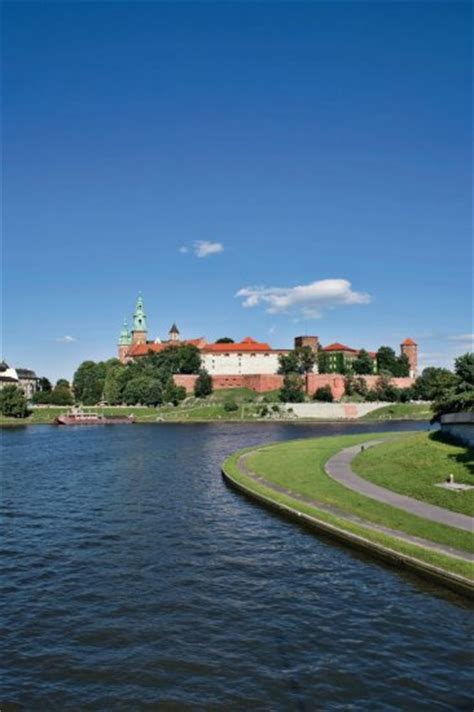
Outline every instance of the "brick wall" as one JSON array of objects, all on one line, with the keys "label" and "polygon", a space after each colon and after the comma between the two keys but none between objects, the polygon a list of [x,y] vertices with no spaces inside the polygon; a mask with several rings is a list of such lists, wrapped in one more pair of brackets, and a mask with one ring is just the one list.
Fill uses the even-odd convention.
[{"label": "brick wall", "polygon": [[[275,374],[260,374],[256,375],[234,375],[212,376],[214,390],[233,388],[248,388],[258,393],[263,393],[281,388],[283,383],[283,376]],[[306,375],[306,393],[311,396],[318,388],[328,385],[330,386],[335,400],[340,400],[344,393],[344,377],[338,374],[315,374],[311,373]],[[176,384],[185,387],[188,393],[192,394],[197,375],[178,374],[173,377]],[[393,384],[400,388],[410,387],[414,382],[413,378],[392,378]],[[370,390],[377,385],[378,376],[363,376]]]},{"label": "brick wall", "polygon": [[[330,386],[335,400],[340,400],[344,393],[344,377],[337,374],[307,374],[306,379],[306,391],[309,396],[313,395],[318,388],[328,385]],[[393,378],[392,383],[399,388],[406,388],[414,384],[414,379],[409,377],[403,377],[401,378]],[[362,376],[371,390],[376,386],[379,376],[375,375]]]}]

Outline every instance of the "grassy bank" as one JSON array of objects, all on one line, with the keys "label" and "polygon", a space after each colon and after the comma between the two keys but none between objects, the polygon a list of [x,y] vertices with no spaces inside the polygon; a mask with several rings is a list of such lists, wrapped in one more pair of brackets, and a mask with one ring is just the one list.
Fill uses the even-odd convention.
[{"label": "grassy bank", "polygon": [[[470,533],[428,521],[355,493],[329,478],[324,467],[327,460],[343,448],[372,439],[373,435],[356,435],[333,438],[287,442],[252,451],[245,463],[250,469],[270,482],[284,487],[293,492],[310,497],[324,504],[333,506],[350,515],[356,515],[367,522],[387,527],[440,544],[451,546],[471,553],[474,549],[473,538]],[[395,538],[387,534],[367,529],[363,525],[323,511],[312,505],[298,501],[286,494],[277,492],[248,477],[239,470],[237,463],[240,453],[236,453],[225,462],[224,468],[236,480],[252,490],[293,509],[310,515],[390,548],[446,570],[473,579],[473,572],[470,564]],[[406,438],[401,435],[400,442]]]},{"label": "grassy bank", "polygon": [[[247,388],[217,390],[209,397],[201,399],[189,396],[177,406],[166,405],[157,408],[132,406],[92,407],[94,411],[108,415],[116,415],[127,416],[132,413],[138,423],[167,422],[253,421],[258,420],[296,420],[293,415],[286,412],[279,401],[279,391],[274,391],[263,394],[259,394]],[[394,404],[377,410],[361,419],[363,420],[404,419],[431,419],[432,412],[426,405]],[[68,411],[67,407],[37,407],[32,409],[30,416],[22,420],[0,416],[0,425],[48,424],[53,422],[57,415]],[[229,401],[235,404],[235,410],[228,409]]]},{"label": "grassy bank", "polygon": [[[138,423],[152,423],[165,421],[176,422],[229,421],[254,420],[262,417],[262,409],[267,408],[268,414],[265,419],[271,416],[276,418],[285,416],[282,408],[280,413],[274,409],[278,403],[278,391],[267,393],[262,395],[244,387],[237,389],[225,389],[217,391],[208,398],[200,399],[189,397],[177,406],[146,407],[128,406],[92,407],[86,409],[106,415],[117,415],[126,416],[133,414]],[[51,424],[58,415],[68,411],[69,407],[37,407],[32,409],[31,414],[26,419],[6,418],[0,415],[0,425]],[[227,410],[226,403],[230,400],[236,404],[236,410]]]},{"label": "grassy bank", "polygon": [[362,417],[361,420],[368,420],[372,421],[377,420],[430,420],[433,416],[433,412],[429,403],[394,403],[374,410]]},{"label": "grassy bank", "polygon": [[456,492],[434,486],[443,482],[451,472],[457,482],[474,486],[474,452],[466,447],[453,445],[442,441],[437,433],[418,433],[404,438],[384,443],[360,453],[353,462],[353,469],[361,476],[381,486],[444,508],[472,516],[474,512],[474,490]]}]

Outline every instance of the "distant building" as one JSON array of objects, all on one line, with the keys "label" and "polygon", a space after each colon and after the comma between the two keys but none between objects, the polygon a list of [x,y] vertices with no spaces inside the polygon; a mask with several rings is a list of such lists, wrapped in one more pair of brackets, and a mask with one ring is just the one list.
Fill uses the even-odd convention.
[{"label": "distant building", "polygon": [[[275,349],[265,342],[260,342],[249,336],[236,343],[222,342],[210,343],[203,337],[182,340],[177,324],[173,323],[168,333],[168,337],[165,341],[157,337],[153,340],[148,340],[148,330],[143,297],[138,297],[130,331],[126,319],[119,336],[118,355],[121,362],[125,363],[147,355],[150,352],[157,353],[171,346],[190,344],[196,346],[201,353],[203,367],[213,376],[234,376],[273,375],[278,373],[280,355],[289,353],[289,349]],[[341,365],[348,366],[358,355],[360,351],[338,342],[323,347],[318,336],[296,336],[294,342],[294,348],[308,346],[316,353],[323,351],[328,355],[329,372],[339,373]],[[411,376],[416,375],[417,363],[417,345],[412,339],[406,339],[401,346],[401,353],[406,353],[409,359]],[[377,371],[376,352],[368,352],[373,362],[373,373]],[[317,362],[313,370],[317,373]]]},{"label": "distant building", "polygon": [[35,372],[29,369],[9,367],[5,361],[0,362],[0,389],[1,389],[8,385],[13,385],[19,387],[23,392],[26,398],[30,400],[38,389],[38,382],[39,380]]},{"label": "distant building", "polygon": [[[360,351],[338,342],[337,342],[322,348],[322,351],[326,353],[328,357],[328,371],[336,373],[342,371],[341,366],[346,368],[351,365],[351,362],[358,357]],[[373,364],[373,373],[376,373],[377,369],[376,354],[375,352],[368,352]]]}]

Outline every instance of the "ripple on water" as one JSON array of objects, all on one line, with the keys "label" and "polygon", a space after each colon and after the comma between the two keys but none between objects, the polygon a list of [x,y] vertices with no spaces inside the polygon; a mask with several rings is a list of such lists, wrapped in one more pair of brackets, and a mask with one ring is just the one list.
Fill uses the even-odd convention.
[{"label": "ripple on water", "polygon": [[386,568],[274,516],[225,487],[218,468],[226,455],[236,448],[280,439],[345,432],[365,432],[374,425],[292,426],[277,424],[264,427],[219,425],[60,430],[42,427],[4,433],[1,483],[5,529],[0,555],[6,580],[1,603],[4,624],[0,648],[6,662],[1,684],[2,699],[33,709],[186,709],[195,709],[330,710],[471,709],[471,693],[469,609],[455,597]]}]

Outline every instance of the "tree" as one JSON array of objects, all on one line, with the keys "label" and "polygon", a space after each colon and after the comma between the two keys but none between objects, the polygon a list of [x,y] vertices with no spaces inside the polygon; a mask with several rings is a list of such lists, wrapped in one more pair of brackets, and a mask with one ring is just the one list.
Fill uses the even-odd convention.
[{"label": "tree", "polygon": [[396,402],[398,399],[398,389],[393,384],[391,380],[391,373],[382,370],[379,377],[375,388],[373,392],[373,395],[376,400],[392,402]]},{"label": "tree", "polygon": [[395,371],[394,375],[397,377],[408,377],[410,373],[410,365],[408,357],[404,352],[396,360]]},{"label": "tree", "polygon": [[59,382],[54,388],[50,395],[50,400],[51,404],[55,405],[68,406],[72,405],[74,401],[69,385],[57,385],[61,382]]},{"label": "tree", "polygon": [[217,339],[215,343],[235,343],[233,339],[229,337],[222,337],[218,339]]},{"label": "tree", "polygon": [[282,402],[294,402],[292,403],[303,402],[305,399],[303,381],[299,374],[294,373],[290,373],[285,375],[282,388],[281,387],[279,397]]},{"label": "tree", "polygon": [[104,398],[107,403],[111,405],[116,405],[122,403],[124,390],[127,380],[129,374],[126,367],[120,363],[117,365],[113,365],[109,368],[108,368],[104,384]]},{"label": "tree", "polygon": [[433,409],[435,414],[434,419],[438,420],[443,414],[466,411],[474,411],[474,353],[470,352],[458,357],[455,362],[455,373],[456,381],[437,397],[434,403]]},{"label": "tree", "polygon": [[96,363],[92,361],[84,361],[76,371],[73,378],[73,386],[76,400],[87,405],[95,405],[101,400],[104,388],[106,373],[106,365],[102,362]]},{"label": "tree", "polygon": [[283,375],[293,373],[297,373],[299,370],[299,362],[298,355],[295,349],[286,354],[280,354],[278,357],[279,364],[278,373]]},{"label": "tree", "polygon": [[45,392],[51,392],[52,388],[52,385],[48,378],[44,377],[40,377],[38,381],[38,387],[40,391]]},{"label": "tree", "polygon": [[163,403],[171,403],[176,406],[180,402],[186,397],[186,392],[185,388],[181,386],[177,386],[172,378],[170,378],[167,383],[164,390],[163,395]]},{"label": "tree", "polygon": [[361,349],[358,354],[356,358],[352,362],[352,368],[355,373],[359,375],[368,375],[373,374],[374,368],[373,370],[374,363],[372,358],[366,350]]},{"label": "tree", "polygon": [[397,371],[397,359],[396,355],[394,351],[391,347],[385,346],[381,346],[378,350],[376,356],[377,369],[379,373],[384,371],[389,373],[392,375],[396,375]]},{"label": "tree", "polygon": [[457,377],[453,372],[445,368],[428,367],[423,370],[421,375],[417,378],[413,387],[414,397],[423,400],[433,401],[441,397],[446,391],[457,383]]},{"label": "tree", "polygon": [[128,381],[123,392],[123,399],[126,404],[129,405],[145,404],[151,384],[151,379],[145,376],[138,376]]},{"label": "tree", "polygon": [[38,390],[33,395],[32,400],[33,404],[38,405],[43,405],[51,403],[51,396],[52,392],[48,391]]},{"label": "tree", "polygon": [[213,390],[213,385],[212,378],[208,372],[203,368],[199,373],[198,377],[195,382],[194,387],[194,395],[199,398],[203,398],[212,394]]},{"label": "tree", "polygon": [[312,371],[317,358],[316,353],[308,346],[301,347],[298,347],[287,354],[279,354],[279,367],[278,371],[280,374],[299,373],[307,373]]},{"label": "tree", "polygon": [[333,402],[334,399],[332,391],[329,385],[328,385],[317,388],[313,396],[313,400],[323,402]]},{"label": "tree", "polygon": [[148,386],[148,390],[144,401],[146,405],[155,407],[163,403],[163,391],[161,382],[157,379],[151,379]]},{"label": "tree", "polygon": [[328,353],[321,349],[318,353],[317,357],[318,365],[318,372],[322,374],[329,373],[331,369],[330,368],[330,361]]},{"label": "tree", "polygon": [[297,347],[298,360],[300,365],[300,369],[302,373],[307,373],[312,372],[317,359],[317,355],[315,351],[309,346],[303,346],[301,347]]},{"label": "tree", "polygon": [[367,397],[368,389],[367,381],[364,378],[359,376],[359,377],[354,378],[353,383],[353,389],[354,393],[359,395],[363,398]]},{"label": "tree", "polygon": [[56,387],[63,387],[70,388],[69,380],[62,378],[56,382]]},{"label": "tree", "polygon": [[0,411],[2,415],[6,417],[23,418],[27,417],[29,413],[27,405],[27,401],[22,390],[16,386],[12,385],[7,385],[0,392]]}]

